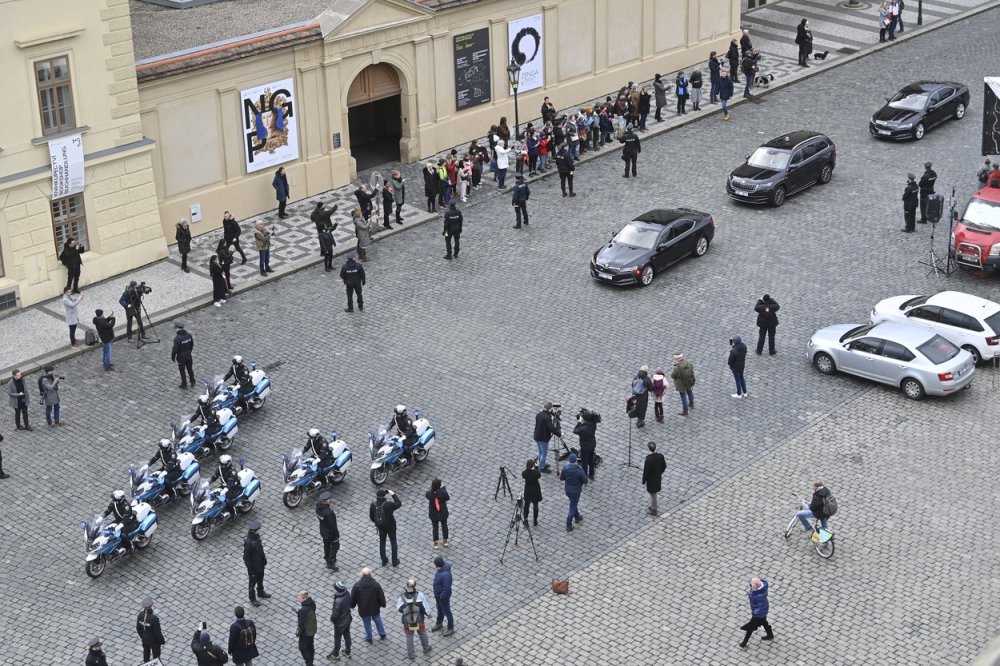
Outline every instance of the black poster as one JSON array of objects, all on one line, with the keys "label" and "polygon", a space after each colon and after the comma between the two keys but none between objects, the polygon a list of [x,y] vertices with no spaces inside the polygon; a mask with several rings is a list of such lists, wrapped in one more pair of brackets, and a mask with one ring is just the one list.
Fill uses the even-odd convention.
[{"label": "black poster", "polygon": [[454,36],[454,50],[456,101],[456,110],[462,110],[491,101],[489,28],[483,28]]},{"label": "black poster", "polygon": [[982,152],[983,156],[994,155],[1000,155],[1000,77],[985,77],[984,82],[984,98],[983,113]]}]

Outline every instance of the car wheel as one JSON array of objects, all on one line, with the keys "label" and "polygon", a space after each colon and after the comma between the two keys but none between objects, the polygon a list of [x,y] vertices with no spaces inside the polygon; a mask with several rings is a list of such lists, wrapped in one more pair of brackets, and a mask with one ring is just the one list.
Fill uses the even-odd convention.
[{"label": "car wheel", "polygon": [[647,264],[642,270],[640,277],[640,284],[643,286],[647,286],[651,283],[654,276],[654,271],[651,265]]},{"label": "car wheel", "polygon": [[780,207],[784,203],[786,196],[786,189],[782,184],[776,187],[771,196],[771,203],[773,207]]},{"label": "car wheel", "polygon": [[818,179],[818,184],[825,184],[829,183],[832,178],[833,167],[828,163],[823,166]]},{"label": "car wheel", "polygon": [[813,361],[816,368],[822,373],[828,375],[833,374],[836,370],[835,362],[830,355],[824,352],[818,352]]},{"label": "car wheel", "polygon": [[709,242],[707,238],[702,236],[697,239],[695,247],[693,254],[696,257],[700,257],[704,255],[707,251],[709,247]]},{"label": "car wheel", "polygon": [[964,103],[958,102],[955,108],[954,115],[954,119],[959,120],[964,117],[966,111],[966,107]]},{"label": "car wheel", "polygon": [[920,382],[912,378],[905,378],[901,384],[901,388],[907,397],[913,400],[919,400],[923,398],[925,394],[924,390]]},{"label": "car wheel", "polygon": [[913,137],[916,141],[922,139],[925,133],[925,129],[924,125],[921,121],[913,129]]},{"label": "car wheel", "polygon": [[974,365],[980,365],[983,361],[982,357],[977,348],[971,345],[966,345],[961,348],[968,351],[969,351],[973,358]]}]

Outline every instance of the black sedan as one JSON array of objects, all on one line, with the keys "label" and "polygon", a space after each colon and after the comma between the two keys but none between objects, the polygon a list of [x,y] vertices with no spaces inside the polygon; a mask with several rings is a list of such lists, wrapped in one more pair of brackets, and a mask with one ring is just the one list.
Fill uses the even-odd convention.
[{"label": "black sedan", "polygon": [[927,130],[951,118],[958,120],[965,116],[970,100],[970,93],[968,87],[961,83],[921,81],[908,85],[887,100],[886,104],[871,116],[869,127],[870,134],[877,138],[894,140],[921,139]]},{"label": "black sedan", "polygon": [[747,157],[745,162],[732,171],[727,181],[727,192],[732,199],[751,204],[769,204],[777,208],[784,203],[786,197],[809,187],[816,183],[825,184],[831,180],[836,163],[837,150],[832,140],[824,134],[807,130],[798,130],[766,142]]},{"label": "black sedan", "polygon": [[672,264],[689,255],[699,257],[705,254],[714,236],[715,223],[709,214],[685,208],[652,210],[639,216],[619,230],[609,242],[594,253],[591,262],[591,276],[598,280],[616,285],[638,284],[648,286],[655,275]]}]

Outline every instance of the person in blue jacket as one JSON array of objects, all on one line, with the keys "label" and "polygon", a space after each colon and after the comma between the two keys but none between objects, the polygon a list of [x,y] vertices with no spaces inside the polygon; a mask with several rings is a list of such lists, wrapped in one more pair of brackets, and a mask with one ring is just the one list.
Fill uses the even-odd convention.
[{"label": "person in blue jacket", "polygon": [[758,628],[763,627],[766,633],[762,640],[769,641],[774,639],[772,629],[767,620],[767,615],[769,610],[768,593],[768,584],[766,580],[755,577],[751,579],[748,595],[752,616],[749,622],[740,627],[746,634],[739,646],[746,649],[749,639]]},{"label": "person in blue jacket", "polygon": [[566,531],[573,531],[573,521],[577,523],[582,522],[582,516],[578,510],[578,505],[582,491],[582,487],[588,483],[588,477],[581,467],[577,465],[577,457],[575,453],[571,453],[568,459],[568,463],[560,472],[559,477],[564,483],[565,493],[569,499],[569,508],[566,523]]},{"label": "person in blue jacket", "polygon": [[452,590],[452,580],[451,565],[445,561],[442,557],[438,556],[433,561],[437,570],[433,582],[433,593],[437,609],[437,615],[436,622],[430,631],[435,632],[443,629],[443,621],[447,617],[447,627],[442,636],[454,635],[454,623],[450,605]]}]

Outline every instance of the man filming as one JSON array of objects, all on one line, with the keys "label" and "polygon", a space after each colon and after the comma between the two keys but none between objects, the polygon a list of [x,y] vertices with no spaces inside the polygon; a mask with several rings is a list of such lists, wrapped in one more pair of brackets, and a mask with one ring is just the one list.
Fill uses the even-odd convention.
[{"label": "man filming", "polygon": [[139,339],[145,339],[146,337],[142,320],[142,298],[144,293],[148,293],[144,283],[140,287],[139,283],[133,280],[128,285],[119,300],[119,304],[124,308],[127,319],[126,334],[127,340],[132,341],[132,334],[133,320],[135,320],[138,332]]},{"label": "man filming", "polygon": [[590,480],[594,480],[595,468],[594,460],[596,447],[596,428],[601,420],[600,414],[582,408],[577,416],[577,423],[573,432],[579,437],[580,459],[580,465]]}]

